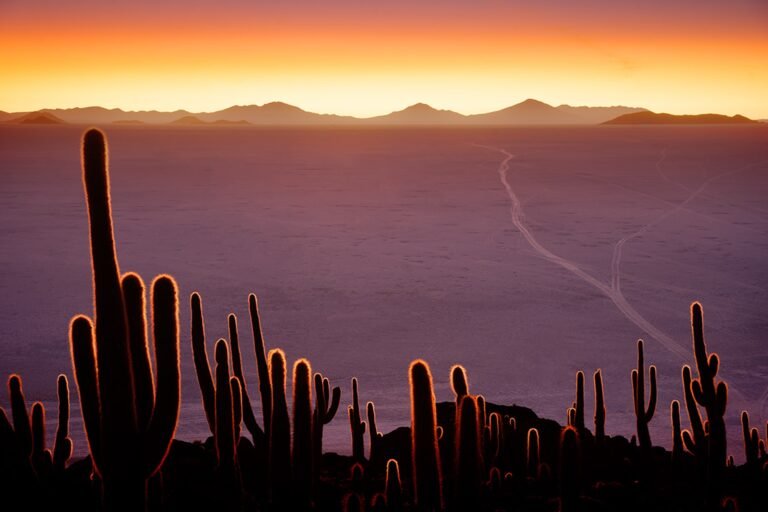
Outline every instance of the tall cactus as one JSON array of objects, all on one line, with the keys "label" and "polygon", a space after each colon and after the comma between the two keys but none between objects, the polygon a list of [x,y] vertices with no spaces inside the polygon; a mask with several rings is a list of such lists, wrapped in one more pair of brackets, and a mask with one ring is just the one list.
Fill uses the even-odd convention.
[{"label": "tall cactus", "polygon": [[103,132],[93,129],[84,133],[82,150],[83,176],[88,206],[95,306],[94,322],[84,316],[74,317],[70,327],[70,340],[83,417],[93,464],[101,479],[106,510],[143,510],[146,503],[146,480],[159,470],[168,452],[177,425],[180,403],[180,384],[177,285],[170,276],[159,276],[152,283],[152,318],[156,365],[153,404],[149,415],[142,411],[149,405],[146,397],[137,398],[137,387],[151,370],[148,359],[146,368],[141,366],[144,355],[148,353],[146,338],[140,334],[144,325],[143,311],[137,312],[135,296],[144,292],[139,276],[130,276],[128,287],[135,284],[139,289],[130,291],[127,300],[120,276],[112,228],[106,141]]},{"label": "tall cactus", "polygon": [[760,457],[759,450],[759,433],[757,428],[750,428],[749,417],[747,411],[742,411],[741,417],[742,429],[742,433],[744,445],[746,464],[750,472],[756,473],[759,467],[759,461]]},{"label": "tall cactus", "polygon": [[264,432],[258,424],[252,408],[245,378],[242,368],[242,363],[237,324],[237,318],[233,313],[228,316],[228,328],[231,352],[232,372],[239,382],[241,393],[239,402],[242,412],[243,422],[251,435],[254,445],[259,446],[263,446],[264,442]]},{"label": "tall cactus", "polygon": [[415,360],[410,365],[409,372],[411,407],[411,434],[414,494],[416,505],[422,510],[443,510],[441,467],[437,439],[436,409],[431,372],[426,362],[422,360]]},{"label": "tall cactus", "polygon": [[268,361],[262,329],[257,297],[255,294],[250,294],[248,298],[253,340],[254,342],[254,351],[256,359],[259,383],[259,389],[262,402],[262,410],[264,430],[264,437],[266,445],[270,444],[271,436],[270,430],[272,422],[272,387]]},{"label": "tall cactus", "polygon": [[585,430],[584,407],[584,374],[582,371],[578,371],[576,377],[576,396],[574,416],[574,426],[579,434],[579,435],[583,435]]},{"label": "tall cactus", "polygon": [[286,362],[284,352],[279,349],[274,349],[269,352],[269,372],[271,377],[272,405],[269,448],[268,453],[270,472],[269,477],[271,485],[272,500],[278,508],[285,506],[289,500],[292,475],[291,473],[290,422],[288,412],[285,387],[286,379]]},{"label": "tall cactus", "polygon": [[724,381],[716,381],[719,364],[719,358],[717,354],[708,355],[703,332],[703,312],[701,304],[694,302],[691,307],[691,319],[694,354],[699,378],[691,381],[691,392],[697,403],[705,408],[709,427],[707,456],[708,460],[708,475],[711,481],[718,481],[725,465],[727,449],[726,436],[724,417],[727,401],[728,388]]},{"label": "tall cactus", "polygon": [[53,464],[55,469],[60,472],[64,470],[73,450],[73,444],[69,434],[69,417],[70,413],[69,390],[67,377],[63,374],[58,376],[57,383],[58,411],[58,421],[54,444],[53,455]]},{"label": "tall cactus", "polygon": [[304,509],[308,508],[311,500],[312,486],[313,457],[312,440],[313,435],[312,426],[312,400],[311,391],[312,385],[311,381],[312,375],[310,364],[306,359],[300,359],[294,364],[293,373],[293,434],[292,463],[295,503],[299,508]]},{"label": "tall cactus", "polygon": [[361,420],[361,414],[359,405],[358,388],[358,382],[356,378],[352,378],[351,382],[353,399],[352,405],[348,406],[348,413],[350,425],[350,429],[352,438],[352,453],[353,459],[357,462],[364,460],[364,434],[366,430],[366,423]]},{"label": "tall cactus", "polygon": [[484,470],[481,453],[482,449],[480,433],[478,424],[477,403],[474,397],[464,395],[461,399],[459,414],[459,422],[457,426],[455,444],[455,489],[457,501],[456,505],[461,509],[471,508],[479,497]]},{"label": "tall cactus", "polygon": [[683,445],[690,453],[694,455],[699,462],[703,464],[706,459],[707,453],[707,443],[708,441],[699,410],[696,404],[691,388],[692,379],[690,366],[685,365],[682,370],[682,378],[685,403],[691,429],[682,431]]},{"label": "tall cactus", "polygon": [[656,368],[652,365],[649,370],[650,380],[650,393],[647,408],[645,404],[644,366],[643,347],[643,341],[639,339],[637,343],[638,357],[638,368],[632,371],[632,379],[634,406],[636,418],[638,441],[641,449],[646,450],[650,449],[652,445],[648,425],[653,417],[655,409],[657,396],[656,377]]},{"label": "tall cactus", "polygon": [[378,431],[377,426],[376,419],[375,406],[373,402],[367,402],[366,407],[368,431],[369,431],[369,461],[373,461],[378,457],[381,441],[383,437],[382,433]]},{"label": "tall cactus", "polygon": [[595,437],[597,442],[601,442],[605,436],[605,430],[606,410],[604,398],[604,391],[601,370],[598,369],[594,374],[595,406],[594,418],[595,430]]}]

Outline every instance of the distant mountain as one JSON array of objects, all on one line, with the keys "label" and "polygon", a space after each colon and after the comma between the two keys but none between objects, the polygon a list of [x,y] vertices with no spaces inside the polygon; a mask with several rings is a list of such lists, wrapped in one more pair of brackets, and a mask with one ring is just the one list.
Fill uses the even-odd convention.
[{"label": "distant mountain", "polygon": [[125,111],[121,109],[107,109],[102,107],[94,106],[90,107],[63,109],[45,109],[44,112],[48,112],[57,116],[69,123],[76,124],[109,124],[128,119],[140,121],[147,124],[168,123],[187,115],[193,115],[185,110],[179,110],[171,112],[149,111]]},{"label": "distant mountain", "polygon": [[201,125],[208,124],[202,120],[197,117],[189,115],[191,116],[185,116],[177,119],[168,124],[179,125]]},{"label": "distant mountain", "polygon": [[467,116],[467,121],[473,124],[518,125],[561,124],[585,124],[580,118],[574,115],[537,100],[528,99],[522,102],[498,111]]},{"label": "distant mountain", "polygon": [[648,111],[622,115],[602,124],[622,124],[626,125],[649,124],[753,124],[758,122],[740,115],[729,116],[717,114],[685,115],[675,115],[664,113],[656,113]]},{"label": "distant mountain", "polygon": [[615,106],[607,107],[595,107],[581,106],[559,105],[556,109],[578,118],[583,122],[589,124],[599,124],[614,119],[619,116],[630,113],[643,112],[647,111],[647,109],[636,107]]},{"label": "distant mountain", "polygon": [[245,122],[258,125],[288,125],[345,124],[356,121],[356,118],[307,112],[297,107],[281,102],[273,102],[262,105],[233,106],[223,110],[210,113],[196,114],[200,119],[210,122],[218,121]]},{"label": "distant mountain", "polygon": [[178,125],[198,126],[205,125],[215,125],[219,126],[224,125],[228,126],[233,125],[250,125],[247,121],[242,120],[238,121],[231,121],[223,119],[212,121],[205,121],[196,116],[188,116],[184,116],[167,124]]},{"label": "distant mountain", "polygon": [[377,116],[360,120],[368,124],[416,125],[429,125],[460,124],[465,121],[466,117],[456,112],[448,110],[439,110],[423,103],[417,103],[402,110],[393,112],[382,116]]},{"label": "distant mountain", "polygon": [[66,124],[66,122],[60,118],[48,112],[42,111],[37,112],[32,112],[19,117],[8,120],[7,122],[17,124]]}]

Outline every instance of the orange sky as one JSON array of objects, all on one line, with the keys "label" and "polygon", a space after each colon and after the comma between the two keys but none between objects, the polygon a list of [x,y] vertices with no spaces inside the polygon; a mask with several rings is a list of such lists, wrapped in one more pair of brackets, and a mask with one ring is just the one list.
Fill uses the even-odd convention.
[{"label": "orange sky", "polygon": [[264,2],[171,0],[156,8],[151,2],[66,2],[1,0],[0,5],[0,110],[15,111],[94,105],[135,109],[211,111],[234,105],[284,101],[312,111],[365,116],[383,114],[420,101],[468,114],[495,110],[531,97],[554,104],[639,106],[675,113],[717,112],[768,119],[768,2],[745,0],[718,3],[711,0],[583,1],[577,9],[564,0],[545,0],[536,9],[514,1],[391,1],[384,6],[342,0],[322,2],[286,1],[277,6]]}]

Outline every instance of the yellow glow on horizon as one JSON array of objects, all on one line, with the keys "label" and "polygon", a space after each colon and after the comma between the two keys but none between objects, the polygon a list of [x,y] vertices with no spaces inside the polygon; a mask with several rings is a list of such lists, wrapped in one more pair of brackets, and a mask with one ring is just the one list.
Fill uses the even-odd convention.
[{"label": "yellow glow on horizon", "polygon": [[134,110],[167,110],[214,111],[234,105],[283,101],[310,111],[363,117],[384,114],[418,102],[467,114],[497,110],[531,97],[553,104],[605,106],[618,104],[674,113],[738,113],[757,118],[768,118],[768,36],[749,35],[691,41],[687,34],[662,34],[646,39],[606,30],[588,37],[563,31],[509,30],[502,25],[479,31],[460,26],[426,29],[422,27],[352,27],[340,33],[332,27],[307,27],[307,31],[277,27],[248,31],[203,25],[173,29],[150,26],[121,30],[110,27],[84,33],[70,26],[30,35],[25,27],[0,32],[0,69],[4,70],[0,90],[0,110],[13,111],[96,105]]}]

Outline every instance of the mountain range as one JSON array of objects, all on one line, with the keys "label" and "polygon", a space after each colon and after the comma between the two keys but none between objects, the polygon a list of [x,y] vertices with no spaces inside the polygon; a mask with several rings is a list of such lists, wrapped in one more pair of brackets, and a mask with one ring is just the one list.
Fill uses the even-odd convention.
[{"label": "mountain range", "polygon": [[100,125],[109,124],[139,125],[146,124],[168,124],[182,126],[235,125],[292,126],[347,125],[433,126],[438,125],[579,125],[612,124],[700,124],[753,122],[742,116],[727,117],[715,114],[707,114],[700,116],[677,116],[653,113],[644,108],[620,106],[602,107],[573,106],[567,105],[553,106],[534,99],[527,100],[500,110],[479,114],[465,115],[449,110],[440,110],[423,103],[418,103],[401,110],[384,115],[365,118],[308,112],[295,106],[280,102],[274,102],[261,105],[233,106],[219,111],[195,113],[185,110],[178,110],[170,112],[156,111],[130,111],[92,107],[64,109],[44,109],[39,111],[10,113],[0,111],[0,122],[20,124],[60,124],[64,123]]},{"label": "mountain range", "polygon": [[577,124],[598,124],[624,114],[643,111],[647,109],[621,106],[611,107],[576,107],[564,105],[556,107],[533,99],[529,99],[498,111],[480,114],[465,115],[449,110],[438,110],[422,102],[385,115],[366,118],[309,112],[279,101],[260,105],[233,106],[219,111],[196,113],[185,110],[178,110],[170,112],[156,111],[127,111],[120,109],[107,109],[99,106],[65,109],[45,109],[35,112],[0,112],[0,122],[33,123],[37,120],[41,123],[52,124],[57,122],[76,124],[168,124],[190,125],[244,123],[256,125],[480,125]]}]

